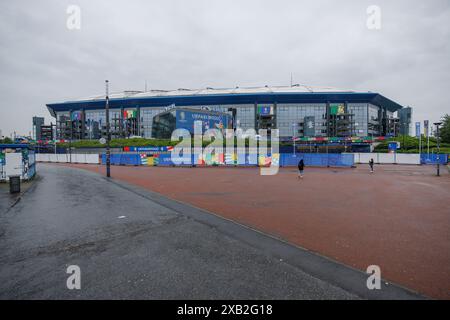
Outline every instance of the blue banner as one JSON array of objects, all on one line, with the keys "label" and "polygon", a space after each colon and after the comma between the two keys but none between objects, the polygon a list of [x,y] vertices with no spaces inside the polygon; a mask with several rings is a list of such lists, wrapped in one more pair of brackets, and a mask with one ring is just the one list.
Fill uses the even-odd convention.
[{"label": "blue banner", "polygon": [[398,147],[398,143],[396,142],[389,142],[388,144],[388,148],[389,152],[394,152],[396,151]]},{"label": "blue banner", "polygon": [[420,122],[416,122],[415,125],[416,134],[415,134],[417,138],[418,136],[418,139],[421,135],[421,124]]},{"label": "blue banner", "polygon": [[172,148],[173,147],[161,146],[154,146],[136,147],[130,146],[128,147],[124,147],[123,150],[127,152],[166,152],[171,150]]},{"label": "blue banner", "polygon": [[202,133],[209,129],[217,129],[222,130],[231,127],[231,117],[227,114],[216,112],[200,112],[202,111],[197,112],[180,109],[176,111],[176,129],[180,128],[187,129],[192,135],[194,132],[194,122],[198,121],[202,123]]}]

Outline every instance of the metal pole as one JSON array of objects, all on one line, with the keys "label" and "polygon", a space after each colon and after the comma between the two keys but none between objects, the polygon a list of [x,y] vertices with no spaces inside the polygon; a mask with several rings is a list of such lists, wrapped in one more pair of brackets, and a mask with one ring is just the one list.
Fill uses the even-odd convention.
[{"label": "metal pole", "polygon": [[419,157],[421,157],[422,144],[421,141],[422,139],[421,138],[422,136],[420,131],[419,134]]},{"label": "metal pole", "polygon": [[403,123],[403,149],[404,147],[406,151],[405,141],[406,131],[406,125],[407,124]]},{"label": "metal pole", "polygon": [[[71,146],[73,135],[73,123],[71,119],[70,118],[69,124],[70,122],[70,131],[69,148],[69,161],[71,164],[72,156],[71,158],[72,152],[72,144]],[[70,116],[72,117],[72,113]]]},{"label": "metal pole", "polygon": [[106,176],[110,178],[110,138],[111,138],[110,134],[109,111],[109,81],[105,79],[106,93],[106,105],[105,109],[106,115],[106,162]]},{"label": "metal pole", "polygon": [[295,123],[292,124],[293,130],[293,154],[295,158],[296,156],[296,148],[295,133]]},{"label": "metal pole", "polygon": [[440,176],[440,162],[439,155],[440,151],[439,140],[439,127],[441,123],[439,122],[433,124],[437,125],[436,126],[436,131],[437,149],[437,154],[436,158],[437,162],[437,176]]}]

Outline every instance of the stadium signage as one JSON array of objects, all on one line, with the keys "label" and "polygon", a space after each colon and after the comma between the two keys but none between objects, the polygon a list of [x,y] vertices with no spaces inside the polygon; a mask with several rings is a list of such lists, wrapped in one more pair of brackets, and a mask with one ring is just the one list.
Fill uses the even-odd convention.
[{"label": "stadium signage", "polygon": [[145,146],[141,147],[131,146],[125,146],[127,147],[123,147],[123,151],[126,152],[165,152],[170,151],[174,148],[170,146]]}]

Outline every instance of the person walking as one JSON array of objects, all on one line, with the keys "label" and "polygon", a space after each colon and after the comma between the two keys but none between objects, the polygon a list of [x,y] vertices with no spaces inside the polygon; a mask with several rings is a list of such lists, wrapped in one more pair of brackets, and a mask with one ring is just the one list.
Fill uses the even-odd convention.
[{"label": "person walking", "polygon": [[374,161],[372,157],[369,162],[370,170],[371,173],[375,172],[374,171]]},{"label": "person walking", "polygon": [[298,168],[299,172],[298,178],[301,179],[303,178],[304,166],[304,161],[305,160],[301,159],[298,164]]}]

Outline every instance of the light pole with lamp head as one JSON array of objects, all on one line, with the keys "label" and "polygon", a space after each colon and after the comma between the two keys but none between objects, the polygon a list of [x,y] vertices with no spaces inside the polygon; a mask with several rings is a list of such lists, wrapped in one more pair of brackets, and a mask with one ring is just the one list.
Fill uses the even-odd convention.
[{"label": "light pole with lamp head", "polygon": [[293,154],[295,158],[296,156],[296,123],[294,123],[296,122],[292,123],[293,131],[293,137],[292,135],[293,143]]},{"label": "light pole with lamp head", "polygon": [[106,115],[106,175],[109,179],[110,175],[110,137],[111,139],[110,130],[109,109],[109,81],[105,79],[106,93],[106,99],[105,97],[106,103],[105,109]]},{"label": "light pole with lamp head", "polygon": [[436,126],[436,131],[437,149],[437,154],[436,158],[437,162],[437,176],[440,176],[440,165],[439,160],[440,162],[439,155],[440,150],[439,141],[440,136],[439,129],[439,128],[442,123],[441,122],[437,122],[433,124]]}]

